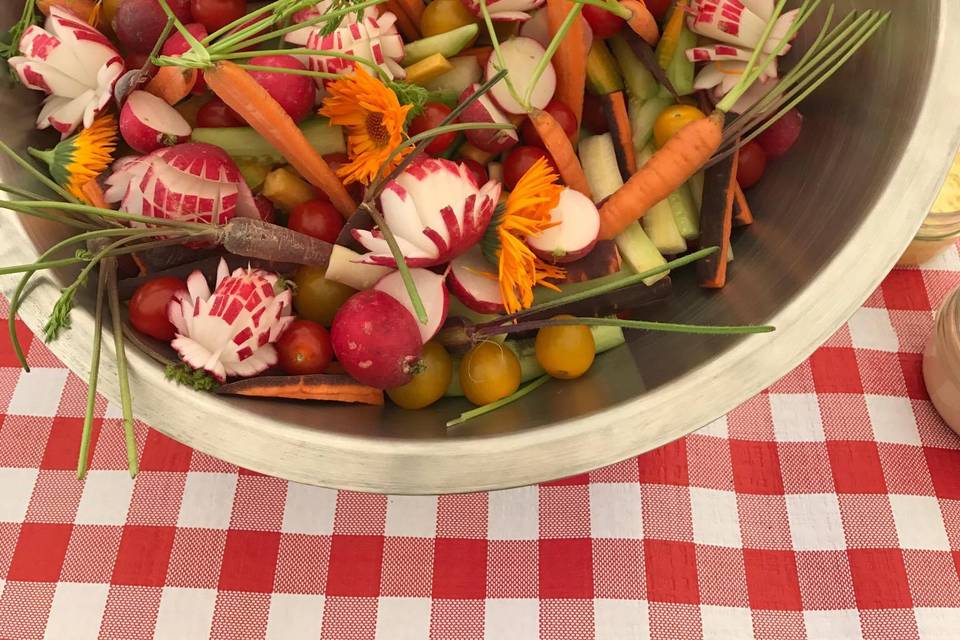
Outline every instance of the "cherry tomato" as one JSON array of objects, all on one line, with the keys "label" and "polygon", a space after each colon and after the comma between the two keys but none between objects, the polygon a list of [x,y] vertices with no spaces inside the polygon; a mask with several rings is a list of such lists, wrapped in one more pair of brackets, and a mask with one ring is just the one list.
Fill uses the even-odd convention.
[{"label": "cherry tomato", "polygon": [[465,165],[474,177],[477,182],[478,186],[483,186],[489,179],[489,175],[485,166],[479,162],[470,158],[463,158],[458,161]]},{"label": "cherry tomato", "polygon": [[[575,379],[586,373],[592,365],[596,354],[595,342],[592,333],[588,327],[583,325],[567,325],[563,326],[545,327],[539,330],[535,342],[535,354],[538,362],[550,376],[560,379]],[[569,318],[572,316],[558,316],[558,318]]]},{"label": "cherry tomato", "polygon": [[169,322],[167,308],[176,294],[186,293],[187,289],[183,280],[173,277],[159,277],[148,281],[139,287],[134,293],[129,304],[129,318],[132,325],[140,332],[162,341],[170,341],[176,336],[176,328]]},{"label": "cherry tomato", "polygon": [[276,224],[276,210],[271,201],[261,194],[259,194],[254,197],[254,201],[258,211],[261,220],[272,224]]},{"label": "cherry tomato", "polygon": [[798,140],[802,129],[803,117],[797,109],[791,109],[755,139],[764,150],[768,159],[776,159],[786,154]]},{"label": "cherry tomato", "polygon": [[344,219],[335,207],[328,201],[316,199],[297,206],[291,211],[288,222],[288,227],[293,230],[330,243],[336,243],[338,236],[344,225]]},{"label": "cherry tomato", "polygon": [[486,405],[511,395],[520,387],[521,371],[519,360],[512,350],[496,342],[482,342],[470,350],[462,360],[459,371],[460,382],[467,399],[478,406]]},{"label": "cherry tomato", "polygon": [[591,27],[594,37],[602,39],[610,37],[617,34],[625,23],[623,19],[604,9],[593,5],[584,4],[582,14]]},{"label": "cherry tomato", "polygon": [[[573,143],[577,139],[578,129],[576,117],[572,110],[564,103],[557,99],[553,99],[546,106],[544,110],[554,118]],[[526,145],[542,147],[543,144],[539,134],[530,120],[526,118],[521,128],[521,133],[523,140]],[[585,8],[592,5],[584,5]]]},{"label": "cherry tomato", "polygon": [[609,125],[600,98],[590,93],[586,93],[584,97],[584,101],[582,117],[582,124],[593,133],[598,135],[609,132]]},{"label": "cherry tomato", "polygon": [[424,9],[420,19],[420,29],[423,37],[427,37],[450,31],[468,24],[478,23],[478,18],[466,8],[461,0],[433,0]]},{"label": "cherry tomato", "polygon": [[246,0],[191,0],[191,9],[194,20],[204,25],[210,33],[242,17],[247,13]]},{"label": "cherry tomato", "polygon": [[424,408],[436,402],[443,397],[449,386],[453,372],[452,360],[444,347],[437,342],[431,341],[424,345],[420,360],[421,368],[407,384],[387,391],[388,395],[395,404],[404,409],[413,410]]},{"label": "cherry tomato", "polygon": [[[412,120],[409,127],[409,135],[416,135],[437,127],[452,111],[449,107],[441,103],[431,102],[424,105],[423,112]],[[436,137],[426,148],[427,153],[434,155],[439,155],[445,152],[456,140],[456,133],[450,132]]]},{"label": "cherry tomato", "polygon": [[549,155],[542,149],[538,147],[528,146],[515,147],[505,158],[503,165],[504,183],[508,190],[513,190],[521,178],[526,172],[539,158],[546,158],[551,165],[554,164]]},{"label": "cherry tomato", "polygon": [[238,127],[244,126],[246,123],[235,111],[228,106],[220,99],[214,98],[202,106],[197,113],[197,126],[201,128],[215,128]]},{"label": "cherry tomato", "polygon": [[324,268],[304,266],[297,271],[294,280],[296,287],[294,295],[294,306],[300,318],[311,320],[326,327],[330,326],[334,317],[339,309],[356,291],[347,286],[331,280],[326,279]]},{"label": "cherry tomato", "polygon": [[276,343],[279,367],[289,375],[304,375],[321,374],[328,368],[333,359],[333,351],[329,332],[320,324],[307,320],[298,319],[291,323]]},{"label": "cherry tomato", "polygon": [[737,172],[737,180],[741,188],[746,189],[756,184],[761,179],[764,174],[767,162],[767,155],[763,148],[756,141],[752,141],[740,148]]},{"label": "cherry tomato", "polygon": [[691,105],[678,104],[665,108],[657,118],[654,125],[654,139],[657,146],[662,147],[672,137],[689,123],[706,117],[704,113],[697,108]]},{"label": "cherry tomato", "polygon": [[646,6],[656,20],[660,21],[664,18],[672,3],[672,0],[643,0]]}]

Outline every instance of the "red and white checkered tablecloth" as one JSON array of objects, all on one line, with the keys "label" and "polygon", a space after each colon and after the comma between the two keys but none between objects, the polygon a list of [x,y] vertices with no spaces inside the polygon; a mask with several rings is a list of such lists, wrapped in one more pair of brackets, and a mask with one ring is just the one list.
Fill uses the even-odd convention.
[{"label": "red and white checkered tablecloth", "polygon": [[953,639],[960,635],[960,439],[939,419],[924,390],[919,363],[935,309],[960,279],[960,256],[955,248],[921,270],[896,270],[845,327],[810,359],[770,389],[694,435],[629,461],[566,480],[496,493],[437,497],[372,496],[302,486],[244,471],[173,442],[143,425],[139,430],[143,470],[134,482],[127,476],[117,408],[100,403],[91,474],[83,485],[74,476],[86,387],[35,339],[29,344],[34,373],[21,375],[7,346],[0,347],[0,623],[0,638],[301,639],[587,639],[680,638]]}]

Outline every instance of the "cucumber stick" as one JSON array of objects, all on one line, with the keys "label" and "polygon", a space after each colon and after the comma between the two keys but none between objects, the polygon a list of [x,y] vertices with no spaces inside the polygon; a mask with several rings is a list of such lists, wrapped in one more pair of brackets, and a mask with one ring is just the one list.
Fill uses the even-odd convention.
[{"label": "cucumber stick", "polygon": [[704,184],[704,171],[700,171],[696,173],[689,179],[688,184],[692,197],[695,208],[699,212],[702,206],[702,200]]},{"label": "cucumber stick", "polygon": [[[633,222],[614,239],[622,258],[634,271],[638,273],[658,267],[668,262],[647,235],[640,222]],[[649,286],[668,275],[668,271],[645,279],[644,283]]]},{"label": "cucumber stick", "polygon": [[[694,92],[694,78],[695,72],[694,63],[687,58],[686,51],[696,46],[697,36],[684,24],[679,35],[676,49],[670,63],[665,70],[667,76],[679,96],[689,95]],[[669,92],[661,86],[660,91],[660,96],[670,96]]]},{"label": "cucumber stick", "polygon": [[[211,144],[220,147],[235,159],[251,160],[266,164],[276,164],[285,163],[286,159],[256,131],[249,127],[233,127],[229,128],[198,128],[193,130],[192,141]],[[317,152],[322,155],[337,153],[345,153],[346,149],[342,128],[338,126],[331,126],[326,119],[314,118],[300,124],[300,129]]]},{"label": "cucumber stick", "polygon": [[622,72],[627,91],[630,97],[638,100],[645,101],[655,97],[659,91],[659,85],[656,79],[647,69],[642,62],[634,53],[622,35],[619,34],[608,39],[609,46]]},{"label": "cucumber stick", "polygon": [[683,253],[687,250],[687,245],[677,225],[669,199],[666,199],[658,203],[648,210],[641,220],[643,229],[657,249],[664,255],[675,255]]},{"label": "cucumber stick", "polygon": [[582,139],[579,145],[579,154],[582,166],[595,203],[599,203],[621,188],[624,183],[619,168],[612,136],[608,133],[591,136]]},{"label": "cucumber stick", "polygon": [[[521,385],[544,375],[544,371],[536,359],[535,350],[535,339],[526,339],[522,340],[510,340],[504,343],[517,355],[521,368]],[[601,354],[625,343],[625,337],[623,331],[620,327],[606,326],[594,326],[589,328],[594,338],[596,354]],[[460,358],[454,358],[454,374],[445,397],[460,397],[464,395],[459,379],[459,373]]]},{"label": "cucumber stick", "polygon": [[616,61],[602,39],[595,39],[587,56],[587,84],[592,93],[601,96],[624,90],[623,80]]},{"label": "cucumber stick", "polygon": [[684,239],[688,241],[697,240],[699,236],[699,209],[695,207],[694,201],[688,184],[683,185],[667,197],[678,228]]},{"label": "cucumber stick", "polygon": [[[631,96],[628,103],[628,111],[632,132],[635,152],[639,154],[648,144],[652,140],[655,121],[662,111],[673,104],[673,100],[669,98],[656,97],[644,102]],[[638,156],[638,166],[643,165]]]},{"label": "cucumber stick", "polygon": [[404,66],[410,66],[430,56],[438,53],[449,59],[456,55],[470,44],[476,37],[479,31],[478,24],[470,23],[452,30],[410,42],[405,46],[403,62]]}]

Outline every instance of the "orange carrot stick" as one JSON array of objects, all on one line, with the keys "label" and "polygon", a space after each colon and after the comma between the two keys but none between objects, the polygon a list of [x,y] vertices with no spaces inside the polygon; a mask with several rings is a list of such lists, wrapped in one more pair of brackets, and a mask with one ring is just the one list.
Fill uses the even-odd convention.
[{"label": "orange carrot stick", "polygon": [[403,10],[414,23],[419,25],[425,8],[423,0],[399,0],[399,3]]},{"label": "orange carrot stick", "polygon": [[567,186],[580,192],[592,199],[592,194],[584,172],[570,139],[556,120],[548,112],[538,109],[533,109],[529,115],[530,119],[541,139],[545,148],[552,158],[562,180]]},{"label": "orange carrot stick", "polygon": [[644,3],[636,0],[620,0],[620,5],[631,12],[631,16],[626,22],[635,33],[652,46],[656,44],[660,37],[659,30],[656,20],[647,8]]},{"label": "orange carrot stick", "polygon": [[144,88],[148,92],[162,99],[171,105],[175,105],[188,96],[192,90],[198,78],[198,70],[171,66],[165,66],[159,68],[154,76]]},{"label": "orange carrot stick", "polygon": [[601,228],[599,238],[612,240],[632,222],[640,218],[654,205],[669,196],[703,166],[718,149],[722,140],[724,115],[717,111],[708,117],[689,123],[670,139],[618,190],[601,207]]},{"label": "orange carrot stick", "polygon": [[[574,20],[552,59],[556,73],[557,81],[556,97],[573,111],[579,124],[582,120],[583,104],[586,79],[586,70],[588,50],[585,45],[582,20]],[[546,7],[551,38],[556,34],[564,20],[575,5],[569,0],[547,0]]]},{"label": "orange carrot stick", "polygon": [[734,222],[739,226],[746,226],[752,224],[754,219],[746,197],[741,187],[737,183],[734,190],[735,203],[734,214]]},{"label": "orange carrot stick", "polygon": [[348,218],[355,212],[357,205],[333,170],[311,145],[300,129],[287,113],[253,77],[238,65],[228,61],[220,61],[205,71],[205,78],[208,86],[216,95],[235,111],[254,129],[281,153],[303,178],[325,193],[344,218]]},{"label": "orange carrot stick", "polygon": [[662,68],[666,69],[675,54],[679,41],[679,37],[682,30],[688,4],[688,0],[678,0],[663,30],[662,41],[658,52],[658,60]]},{"label": "orange carrot stick", "polygon": [[280,398],[301,400],[328,401],[374,405],[384,405],[383,391],[362,385],[346,375],[317,374],[304,376],[266,376],[246,379],[223,385],[216,390],[218,394],[263,398]]},{"label": "orange carrot stick", "polygon": [[104,193],[96,179],[92,179],[82,185],[81,191],[88,203],[95,207],[103,209],[111,209],[112,207],[106,202]]},{"label": "orange carrot stick", "polygon": [[610,129],[610,132],[614,140],[614,146],[621,173],[624,179],[629,179],[637,170],[637,163],[633,141],[632,130],[623,91],[617,91],[600,97]]},{"label": "orange carrot stick", "polygon": [[725,287],[727,277],[727,270],[732,228],[732,220],[737,182],[736,178],[739,149],[734,154],[708,169],[705,174],[703,205],[701,209],[700,232],[700,240],[703,246],[718,246],[721,250],[706,257],[697,263],[697,273],[699,285],[704,288],[717,289]]},{"label": "orange carrot stick", "polygon": [[400,32],[406,41],[411,41],[420,39],[420,33],[418,25],[418,21],[414,21],[407,13],[399,0],[386,0],[384,4],[385,9],[396,15],[397,19],[397,27]]}]

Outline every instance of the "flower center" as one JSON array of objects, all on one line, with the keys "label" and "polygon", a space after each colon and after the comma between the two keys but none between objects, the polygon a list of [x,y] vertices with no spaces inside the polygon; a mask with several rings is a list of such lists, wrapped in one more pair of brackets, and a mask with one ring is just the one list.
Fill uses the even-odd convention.
[{"label": "flower center", "polygon": [[379,147],[385,147],[389,144],[390,138],[389,132],[383,121],[384,118],[382,113],[374,112],[367,113],[365,124],[368,136]]}]

